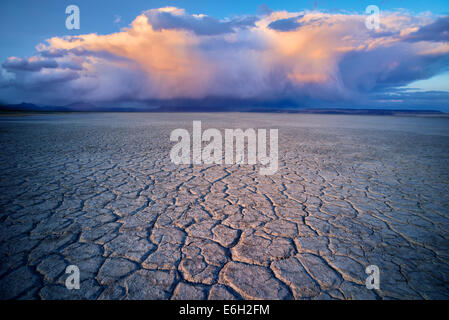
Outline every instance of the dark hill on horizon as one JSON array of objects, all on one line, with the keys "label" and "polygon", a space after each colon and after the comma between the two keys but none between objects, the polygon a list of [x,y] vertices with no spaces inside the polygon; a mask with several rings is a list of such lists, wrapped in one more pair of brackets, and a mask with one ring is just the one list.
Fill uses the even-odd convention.
[{"label": "dark hill on horizon", "polygon": [[83,102],[73,103],[63,106],[41,106],[31,103],[10,104],[4,105],[0,104],[0,112],[6,112],[10,113],[17,112],[25,112],[38,113],[43,112],[47,113],[56,112],[175,112],[243,112],[266,113],[290,113],[313,114],[341,114],[364,115],[404,115],[408,114],[413,115],[446,115],[447,113],[437,110],[392,109],[340,108],[296,108],[292,109],[284,108],[248,108],[236,107],[224,108],[184,106],[165,106],[152,108],[124,107],[98,107],[93,104]]}]

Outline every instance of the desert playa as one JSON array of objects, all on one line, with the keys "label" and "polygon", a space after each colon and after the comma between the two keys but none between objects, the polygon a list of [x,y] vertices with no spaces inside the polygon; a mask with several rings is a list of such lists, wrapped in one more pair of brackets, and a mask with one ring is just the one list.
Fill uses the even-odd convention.
[{"label": "desert playa", "polygon": [[[0,118],[0,260],[0,298],[5,299],[382,299],[449,299],[449,117],[423,117],[234,113],[121,113],[80,113]],[[170,132],[176,128],[190,129],[195,120],[201,120],[204,128],[273,128],[279,131],[279,168],[274,175],[259,175],[257,165],[175,165],[170,160]],[[365,287],[365,267],[376,264],[380,271],[380,289],[371,291]],[[65,285],[67,265],[78,265],[81,277],[80,290],[68,290]]]}]

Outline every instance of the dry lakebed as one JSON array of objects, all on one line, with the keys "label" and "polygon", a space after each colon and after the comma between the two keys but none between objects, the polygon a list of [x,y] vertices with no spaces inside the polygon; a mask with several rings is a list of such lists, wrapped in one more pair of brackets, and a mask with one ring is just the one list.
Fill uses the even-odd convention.
[{"label": "dry lakebed", "polygon": [[[79,113],[0,118],[0,299],[449,299],[449,118],[431,117],[228,113]],[[191,130],[193,120],[200,120],[205,128],[277,128],[279,133],[279,168],[274,175],[260,175],[256,165],[176,165],[170,161],[170,132],[177,127]],[[380,271],[380,288],[369,290],[365,285],[368,265],[377,265]],[[65,286],[68,265],[78,266],[80,273],[80,289],[70,290]]]}]

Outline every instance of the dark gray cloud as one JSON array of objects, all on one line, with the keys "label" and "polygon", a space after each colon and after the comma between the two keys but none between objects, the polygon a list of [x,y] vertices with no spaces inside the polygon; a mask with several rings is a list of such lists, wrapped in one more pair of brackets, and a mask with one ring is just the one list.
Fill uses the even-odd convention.
[{"label": "dark gray cloud", "polygon": [[39,51],[42,57],[51,58],[57,58],[62,57],[67,54],[67,50],[59,49],[55,49],[51,48],[51,49]]},{"label": "dark gray cloud", "polygon": [[254,25],[258,18],[254,16],[239,17],[228,21],[221,20],[207,16],[195,16],[184,14],[175,14],[171,12],[155,10],[150,10],[144,13],[147,17],[154,30],[171,29],[181,29],[193,31],[196,35],[217,35],[235,32],[235,28],[244,28],[254,26]]},{"label": "dark gray cloud", "polygon": [[267,26],[271,29],[278,31],[291,31],[295,30],[301,26],[302,25],[298,20],[304,16],[302,15],[299,16],[277,20],[273,22],[272,22]]},{"label": "dark gray cloud", "polygon": [[113,53],[109,52],[105,50],[88,50],[83,48],[77,47],[74,48],[69,50],[66,50],[66,52],[65,56],[72,54],[79,57],[94,57],[111,61],[128,61],[130,60],[125,57],[119,56]]},{"label": "dark gray cloud", "polygon": [[430,24],[423,26],[416,31],[408,35],[406,38],[409,41],[422,41],[449,42],[449,16],[445,16],[440,18],[434,22]]},{"label": "dark gray cloud", "polygon": [[59,68],[64,69],[78,70],[77,71],[83,70],[82,64],[81,63],[77,63],[73,61],[64,61],[59,63]]},{"label": "dark gray cloud", "polygon": [[31,86],[45,86],[68,82],[79,78],[80,77],[78,73],[74,71],[70,70],[62,71],[47,74],[43,74],[39,73],[34,75],[28,79],[27,84]]},{"label": "dark gray cloud", "polygon": [[339,72],[344,86],[354,91],[365,93],[392,87],[404,86],[416,80],[425,79],[429,78],[439,73],[449,65],[449,53],[425,55],[418,55],[414,53],[409,43],[399,43],[388,47],[382,47],[367,51],[357,51],[346,54],[339,64]]},{"label": "dark gray cloud", "polygon": [[50,59],[34,60],[29,60],[18,58],[11,58],[2,63],[2,67],[9,71],[28,71],[35,72],[39,71],[44,68],[58,68],[58,63],[54,60]]}]

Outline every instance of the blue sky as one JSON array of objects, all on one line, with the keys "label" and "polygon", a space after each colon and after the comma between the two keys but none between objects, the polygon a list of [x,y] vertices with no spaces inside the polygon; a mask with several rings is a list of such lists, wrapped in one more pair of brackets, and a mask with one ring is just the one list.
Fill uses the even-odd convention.
[{"label": "blue sky", "polygon": [[[182,104],[244,101],[243,104],[308,107],[352,107],[431,108],[449,111],[449,0],[407,1],[403,0],[377,1],[368,0],[284,1],[221,1],[199,0],[184,1],[150,0],[47,0],[43,1],[1,0],[0,8],[0,102],[17,103],[25,101],[47,104],[67,104],[79,101],[100,105],[120,105],[132,103],[147,105],[170,103]],[[364,27],[365,8],[373,3],[380,8],[382,26],[380,32],[371,32]],[[66,7],[72,4],[80,6],[81,27],[78,31],[65,29]],[[138,16],[149,20],[135,25]],[[341,14],[348,17],[347,21],[340,18]],[[177,7],[168,11],[160,8]],[[205,14],[206,18],[194,14]]]}]

